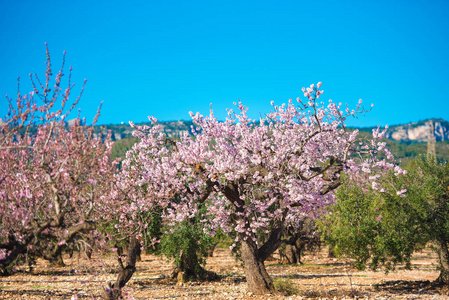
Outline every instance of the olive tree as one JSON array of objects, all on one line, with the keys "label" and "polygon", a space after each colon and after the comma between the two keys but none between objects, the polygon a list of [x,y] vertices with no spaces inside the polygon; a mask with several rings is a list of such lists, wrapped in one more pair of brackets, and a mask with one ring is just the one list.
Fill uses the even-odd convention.
[{"label": "olive tree", "polygon": [[449,234],[449,167],[447,162],[440,162],[434,157],[421,156],[407,163],[404,167],[406,175],[400,176],[392,172],[381,180],[382,186],[374,185],[368,189],[363,189],[348,182],[338,189],[337,196],[337,204],[333,209],[331,215],[322,223],[327,241],[336,246],[336,253],[348,255],[356,259],[358,268],[364,268],[368,263],[372,268],[385,267],[387,270],[393,268],[395,264],[403,262],[409,265],[412,252],[421,249],[430,242],[439,256],[440,274],[437,281],[445,284],[449,283],[449,254],[448,250]]}]

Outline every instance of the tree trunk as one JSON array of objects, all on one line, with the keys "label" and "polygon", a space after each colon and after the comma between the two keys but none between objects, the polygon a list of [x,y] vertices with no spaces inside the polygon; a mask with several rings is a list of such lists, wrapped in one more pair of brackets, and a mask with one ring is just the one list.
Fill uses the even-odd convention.
[{"label": "tree trunk", "polygon": [[284,252],[285,260],[286,260],[285,263],[290,264],[296,264],[300,261],[299,260],[296,249],[297,248],[293,245],[287,244],[285,247],[285,254]]},{"label": "tree trunk", "polygon": [[302,264],[301,257],[302,259],[302,255],[306,247],[306,242],[305,242],[299,238],[296,242],[294,246],[294,250],[296,262],[298,264]]},{"label": "tree trunk", "polygon": [[199,263],[198,258],[196,253],[192,253],[189,255],[185,255],[183,252],[181,255],[181,263],[180,267],[182,271],[186,273],[188,277],[200,277],[200,273],[204,270],[200,264]]},{"label": "tree trunk", "polygon": [[171,274],[171,278],[175,280],[175,279],[179,282],[183,282],[192,279],[198,279],[205,280],[209,281],[218,279],[220,277],[216,273],[207,270],[203,268],[200,264],[196,253],[190,253],[190,255],[185,255],[183,252],[181,255],[181,261],[180,266],[175,268]]},{"label": "tree trunk", "polygon": [[135,237],[131,237],[127,252],[126,259],[126,266],[124,266],[120,257],[122,253],[118,253],[119,257],[118,259],[120,267],[120,269],[117,280],[114,284],[109,283],[108,288],[103,292],[103,296],[105,299],[112,300],[121,299],[121,290],[131,278],[136,270],[135,266],[138,254],[141,246],[139,242]]},{"label": "tree trunk", "polygon": [[436,281],[441,284],[449,285],[449,251],[448,246],[446,242],[439,242],[438,240],[437,245],[437,252],[439,257],[440,269],[440,274]]},{"label": "tree trunk", "polygon": [[328,249],[328,258],[336,258],[335,251],[334,252],[335,248],[335,245],[333,244],[329,244]]},{"label": "tree trunk", "polygon": [[302,253],[308,241],[304,241],[302,238],[301,232],[299,231],[293,234],[289,230],[283,233],[285,248],[286,249],[280,250],[281,259],[281,263],[286,264],[284,263],[291,264],[302,264],[301,259]]},{"label": "tree trunk", "polygon": [[213,254],[215,249],[218,244],[218,241],[217,243],[213,243],[209,248],[207,251],[207,256],[209,257],[213,257]]},{"label": "tree trunk", "polygon": [[52,254],[54,255],[50,258],[49,259],[51,266],[56,267],[64,267],[65,265],[62,255],[62,251],[58,251],[58,252]]},{"label": "tree trunk", "polygon": [[274,287],[273,282],[267,272],[263,261],[258,254],[257,245],[252,240],[247,239],[246,241],[242,241],[241,255],[244,265],[245,274],[248,287],[248,292],[252,292],[254,294],[268,294],[274,292]]},{"label": "tree trunk", "polygon": [[11,249],[10,253],[4,258],[0,260],[0,276],[7,276],[12,275],[12,270],[16,262],[21,254],[25,254],[26,252],[26,246],[17,242],[14,238],[10,238],[10,242],[11,246],[7,245],[11,247],[5,247],[3,248],[10,249]]}]

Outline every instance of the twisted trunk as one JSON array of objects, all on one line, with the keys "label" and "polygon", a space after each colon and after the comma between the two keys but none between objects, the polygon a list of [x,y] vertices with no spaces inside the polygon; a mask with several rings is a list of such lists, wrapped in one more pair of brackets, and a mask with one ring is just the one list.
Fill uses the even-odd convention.
[{"label": "twisted trunk", "polygon": [[26,253],[26,246],[17,242],[14,242],[0,248],[9,249],[7,250],[12,249],[10,253],[5,258],[0,260],[0,276],[8,276],[12,274],[12,269],[15,263],[19,256],[20,255]]},{"label": "twisted trunk", "polygon": [[301,254],[299,250],[293,245],[287,244],[284,251],[285,251],[282,256],[283,256],[281,261],[285,264],[301,264]]},{"label": "twisted trunk", "polygon": [[118,261],[120,270],[117,279],[113,284],[109,283],[107,288],[103,291],[103,298],[111,300],[121,299],[121,290],[131,278],[136,270],[135,264],[136,266],[137,257],[140,252],[140,248],[141,246],[139,242],[135,237],[131,237],[126,257],[126,266],[124,266],[121,257],[122,253],[118,253]]},{"label": "twisted trunk", "polygon": [[[244,233],[239,234],[239,238],[242,246],[241,251],[241,257],[243,261],[245,274],[248,288],[248,291],[254,294],[269,294],[275,291],[274,285],[272,280],[268,274],[264,265],[264,261],[271,256],[281,243],[281,239],[284,228],[284,222],[287,211],[285,211],[282,218],[275,220],[274,223],[273,228],[267,241],[258,249],[256,242],[252,240],[252,236],[248,236]],[[243,178],[240,183],[234,182],[229,184],[222,189],[223,193],[230,202],[234,204],[235,212],[234,218],[242,218],[237,216],[237,213],[245,215],[243,208],[245,205],[244,201],[240,198],[239,185],[243,183]],[[248,224],[251,222],[245,217],[243,217],[243,224]],[[253,170],[263,172],[259,167]]]},{"label": "twisted trunk", "polygon": [[249,292],[256,294],[268,294],[274,291],[274,287],[273,282],[267,272],[263,261],[258,253],[257,245],[252,241],[248,239],[248,240],[242,242],[241,255],[244,265],[244,269]]},{"label": "twisted trunk", "polygon": [[244,265],[245,274],[249,292],[256,294],[268,294],[274,292],[275,290],[272,279],[267,272],[264,263],[267,258],[268,258],[277,250],[281,243],[282,232],[284,228],[281,222],[279,226],[273,229],[267,241],[259,248],[258,248],[256,243],[251,239],[246,237],[242,234],[240,237],[242,242],[241,255]]},{"label": "twisted trunk", "polygon": [[[57,266],[65,266],[62,257],[62,251],[66,248],[66,244],[73,241],[79,233],[86,232],[96,229],[94,221],[86,221],[68,228],[69,232],[65,238],[64,243],[58,244],[52,250],[47,249],[47,245],[52,241],[56,240],[56,236],[52,234],[43,234],[44,231],[49,228],[63,228],[63,222],[65,215],[63,211],[60,214],[52,219],[40,224],[35,223],[34,226],[22,241],[17,241],[12,233],[10,234],[6,243],[0,245],[0,249],[5,249],[11,252],[4,258],[0,260],[0,276],[6,276],[11,275],[11,270],[21,255],[27,255],[31,254],[36,257],[40,257],[51,262],[51,264]],[[28,249],[28,245],[33,245],[33,250]]]},{"label": "twisted trunk", "polygon": [[440,274],[436,281],[441,284],[449,285],[449,251],[447,243],[443,241],[438,241],[437,244],[437,251],[439,258],[439,264]]},{"label": "twisted trunk", "polygon": [[196,253],[192,253],[189,255],[184,255],[184,252],[181,256],[181,264],[173,270],[170,277],[174,280],[176,280],[179,282],[183,282],[188,281],[192,279],[197,279],[210,281],[218,279],[220,277],[216,273],[207,270],[202,267],[200,263]]}]

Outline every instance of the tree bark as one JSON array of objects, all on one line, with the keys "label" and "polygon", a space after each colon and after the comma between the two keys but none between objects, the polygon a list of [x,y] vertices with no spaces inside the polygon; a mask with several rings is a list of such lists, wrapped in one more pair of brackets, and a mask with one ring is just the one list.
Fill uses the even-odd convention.
[{"label": "tree bark", "polygon": [[244,265],[245,274],[248,287],[248,292],[255,294],[267,294],[271,293],[275,290],[272,279],[270,277],[267,272],[263,261],[258,254],[257,244],[249,239],[243,241],[242,242],[241,255]]},{"label": "tree bark", "polygon": [[335,251],[335,245],[332,243],[331,242],[328,246],[328,258],[336,258]]},{"label": "tree bark", "polygon": [[207,272],[206,271],[199,263],[198,258],[196,253],[190,253],[190,255],[185,255],[185,253],[182,253],[180,258],[181,262],[177,273],[182,272],[183,273],[185,274],[184,280],[187,280],[191,278],[202,278],[203,274]]},{"label": "tree bark", "polygon": [[[248,288],[248,292],[255,294],[268,294],[275,291],[274,285],[272,280],[268,274],[265,267],[264,262],[267,258],[271,256],[276,249],[280,246],[282,234],[284,229],[284,223],[286,211],[285,210],[283,217],[274,221],[274,229],[272,230],[268,239],[259,249],[256,243],[249,237],[242,233],[239,237],[242,245],[241,252],[241,257],[243,261],[245,274]],[[240,198],[239,189],[239,183],[235,182],[225,186],[222,190],[223,193],[230,202],[234,204],[236,213],[243,213],[244,201]],[[247,218],[244,223],[249,224]]]},{"label": "tree bark", "polygon": [[213,254],[215,249],[218,244],[218,241],[217,243],[213,243],[207,251],[207,256],[209,257],[213,257]]},{"label": "tree bark", "polygon": [[296,232],[292,230],[284,230],[283,237],[283,243],[285,243],[285,249],[280,249],[281,263],[286,264],[284,263],[291,264],[301,264],[301,255],[305,245],[305,243],[302,239],[302,225]]},{"label": "tree bark", "polygon": [[62,251],[57,251],[59,252],[54,253],[53,257],[49,260],[51,265],[55,267],[64,267],[65,265],[62,255]]},{"label": "tree bark", "polygon": [[285,246],[285,250],[284,257],[285,255],[285,260],[283,263],[291,264],[295,264],[300,263],[300,256],[295,246],[293,245],[288,244]]},{"label": "tree bark", "polygon": [[112,300],[121,299],[121,290],[131,278],[135,271],[136,271],[136,267],[135,267],[138,254],[140,253],[140,248],[141,246],[139,242],[135,237],[131,237],[126,257],[126,266],[124,266],[120,256],[122,254],[118,252],[119,258],[118,258],[120,269],[117,280],[114,284],[109,283],[107,288],[103,291],[103,296],[105,299]]},{"label": "tree bark", "polygon": [[18,258],[20,254],[22,254],[26,253],[26,247],[22,244],[19,243],[14,240],[14,241],[9,244],[15,246],[10,248],[6,247],[1,248],[12,249],[10,254],[5,257],[5,258],[0,260],[0,276],[8,276],[12,274],[11,270],[14,264]]},{"label": "tree bark", "polygon": [[440,274],[436,281],[440,284],[448,285],[449,283],[449,251],[447,243],[443,241],[443,242],[438,241],[437,244],[437,252],[439,257],[440,269]]},{"label": "tree bark", "polygon": [[[196,253],[192,253],[188,256],[183,253],[181,255],[181,262],[180,266],[175,268],[172,273],[170,278],[175,279],[179,282],[183,282],[192,279],[196,279],[205,280],[209,281],[218,279],[220,277],[216,273],[207,270],[203,268],[200,264]],[[182,274],[181,276],[178,274]]]}]

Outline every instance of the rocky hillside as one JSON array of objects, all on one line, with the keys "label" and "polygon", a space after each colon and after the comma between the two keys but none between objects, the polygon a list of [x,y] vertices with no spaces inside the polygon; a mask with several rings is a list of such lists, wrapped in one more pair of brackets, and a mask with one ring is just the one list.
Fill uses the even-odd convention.
[{"label": "rocky hillside", "polygon": [[[427,142],[428,135],[430,130],[430,121],[433,122],[433,133],[435,137],[436,141],[449,141],[449,122],[442,119],[431,119],[407,124],[390,126],[387,132],[387,138],[393,140],[401,142],[404,141]],[[361,131],[371,132],[373,128],[360,128]]]},{"label": "rocky hillside", "polygon": [[[134,129],[128,124],[119,124],[117,125],[105,125],[96,127],[95,132],[99,133],[102,130],[111,130],[112,134],[112,139],[117,141],[123,139],[127,138],[131,136]],[[168,136],[173,137],[177,136],[181,132],[186,131],[190,131],[190,128],[193,123],[192,121],[167,121],[158,123],[163,127],[164,131]],[[150,123],[135,124],[138,125],[147,125]]]}]

